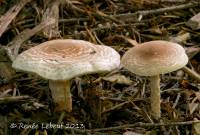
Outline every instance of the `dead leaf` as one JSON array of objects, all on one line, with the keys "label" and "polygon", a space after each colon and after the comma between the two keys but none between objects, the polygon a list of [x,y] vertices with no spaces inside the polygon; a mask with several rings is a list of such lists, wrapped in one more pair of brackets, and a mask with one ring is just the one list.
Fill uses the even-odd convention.
[{"label": "dead leaf", "polygon": [[191,38],[190,33],[186,32],[187,33],[182,33],[174,37],[170,37],[170,41],[172,42],[179,43],[187,42],[186,41]]},{"label": "dead leaf", "polygon": [[109,109],[113,107],[114,105],[114,103],[108,100],[104,100],[103,102],[102,100],[101,108],[102,108],[101,112],[105,112],[104,111]]},{"label": "dead leaf", "polygon": [[162,34],[162,30],[160,28],[156,27],[154,28],[152,28],[148,29],[149,32],[153,34],[156,34],[161,35]]},{"label": "dead leaf", "polygon": [[196,135],[200,135],[200,123],[195,123],[193,126],[193,127],[195,134]]},{"label": "dead leaf", "polygon": [[143,135],[135,132],[128,131],[122,134],[125,135]]},{"label": "dead leaf", "polygon": [[191,30],[196,30],[200,29],[200,13],[197,14],[188,20],[188,22],[186,22],[186,25],[190,27],[191,28],[193,29]]},{"label": "dead leaf", "polygon": [[200,52],[200,48],[198,47],[189,47],[184,49],[186,49],[186,52],[187,54],[190,59],[194,57],[194,56]]},{"label": "dead leaf", "polygon": [[156,131],[152,130],[153,131],[148,131],[143,135],[157,135]]},{"label": "dead leaf", "polygon": [[107,77],[102,77],[103,80],[111,82],[121,84],[130,85],[134,82],[125,76],[120,74],[115,74]]},{"label": "dead leaf", "polygon": [[189,103],[189,108],[190,114],[194,114],[193,113],[198,107],[199,103],[195,103],[197,102],[195,101],[199,99],[196,97],[191,101],[193,102]]},{"label": "dead leaf", "polygon": [[126,40],[130,43],[130,44],[134,46],[138,46],[138,42],[137,41],[130,38],[128,38],[124,36],[121,36]]},{"label": "dead leaf", "polygon": [[199,102],[200,102],[200,92],[195,92],[195,94]]}]

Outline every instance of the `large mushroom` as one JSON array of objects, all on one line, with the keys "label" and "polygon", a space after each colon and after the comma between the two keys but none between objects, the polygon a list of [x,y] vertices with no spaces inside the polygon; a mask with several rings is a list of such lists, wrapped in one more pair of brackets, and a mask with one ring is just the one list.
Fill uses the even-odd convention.
[{"label": "large mushroom", "polygon": [[143,76],[150,76],[151,97],[150,98],[151,110],[151,114],[155,119],[159,119],[161,115],[160,110],[160,79],[159,75],[162,74],[168,73],[179,69],[186,65],[188,62],[188,58],[183,47],[176,43],[169,42],[165,41],[158,40],[156,41],[152,41],[143,43],[132,48],[126,52],[122,58],[121,62],[123,66],[132,72],[138,75]]},{"label": "large mushroom", "polygon": [[14,61],[12,66],[16,69],[29,72],[35,73],[44,78],[49,80],[49,87],[51,91],[52,95],[54,101],[57,105],[55,109],[57,111],[63,111],[72,112],[72,100],[70,90],[70,80],[73,78],[84,74],[95,73],[110,71],[120,66],[120,56],[115,50],[110,47],[102,45],[95,45],[89,42],[81,40],[77,40],[67,39],[63,40],[61,39],[59,40],[53,40],[45,42],[30,49],[25,51],[19,55],[17,57]]}]

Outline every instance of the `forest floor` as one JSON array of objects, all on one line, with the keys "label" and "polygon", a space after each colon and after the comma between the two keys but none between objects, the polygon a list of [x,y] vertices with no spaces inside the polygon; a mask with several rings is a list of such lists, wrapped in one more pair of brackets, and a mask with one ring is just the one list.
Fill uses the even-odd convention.
[{"label": "forest floor", "polygon": [[[183,135],[200,135],[200,81],[199,76],[190,76],[188,72],[182,69],[165,75],[161,75],[161,116],[160,120],[154,120],[150,114],[150,91],[148,78],[136,75],[123,68],[118,69],[109,73],[86,75],[74,78],[71,83],[71,92],[73,96],[73,109],[71,113],[61,112],[53,112],[54,106],[48,86],[48,81],[36,75],[23,72],[15,71],[10,65],[17,55],[26,50],[43,42],[54,39],[79,39],[89,41],[96,44],[103,44],[111,47],[118,51],[121,56],[130,48],[133,47],[133,39],[139,43],[155,40],[163,40],[175,42],[181,44],[184,48],[189,58],[187,67],[200,74],[200,0],[107,0],[103,1],[99,0],[16,0],[0,0],[0,135],[7,135],[92,135]],[[197,18],[190,19],[195,16]]]}]

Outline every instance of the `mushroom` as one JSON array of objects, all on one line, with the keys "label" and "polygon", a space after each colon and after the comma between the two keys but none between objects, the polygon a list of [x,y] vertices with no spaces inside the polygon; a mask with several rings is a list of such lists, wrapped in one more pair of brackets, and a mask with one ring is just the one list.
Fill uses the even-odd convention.
[{"label": "mushroom", "polygon": [[124,67],[130,71],[138,75],[143,76],[150,76],[151,98],[150,96],[151,111],[152,118],[159,119],[161,115],[160,110],[160,79],[159,75],[162,74],[168,73],[179,69],[185,66],[188,62],[188,58],[183,47],[176,43],[169,42],[165,41],[158,40],[156,41],[152,41],[143,43],[132,48],[127,51],[122,58],[121,62]]},{"label": "mushroom", "polygon": [[81,40],[64,39],[64,40],[60,39],[58,40],[53,40],[45,42],[30,49],[25,51],[19,55],[17,57],[14,61],[12,65],[13,68],[24,71],[35,73],[44,78],[49,80],[49,87],[51,91],[53,100],[57,105],[55,111],[63,111],[72,112],[72,99],[70,91],[70,80],[73,78],[84,74],[95,73],[110,71],[120,66],[120,56],[115,50],[110,47],[102,45],[95,45],[89,42]]}]

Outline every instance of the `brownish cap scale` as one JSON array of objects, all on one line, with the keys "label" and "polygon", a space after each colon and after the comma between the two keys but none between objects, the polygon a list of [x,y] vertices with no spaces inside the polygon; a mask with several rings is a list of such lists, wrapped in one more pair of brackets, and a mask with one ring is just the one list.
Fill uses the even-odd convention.
[{"label": "brownish cap scale", "polygon": [[158,41],[154,41],[146,42],[137,46],[132,48],[126,52],[122,58],[121,62],[123,66],[132,72],[138,75],[145,76],[152,76],[160,74],[162,74],[174,71],[181,68],[187,64],[188,60],[188,58],[183,47],[176,43],[174,43],[166,41],[156,40]]},{"label": "brownish cap scale", "polygon": [[102,45],[95,45],[91,43],[86,41],[80,40],[64,39],[66,40],[53,40],[45,42],[26,51],[20,54],[13,63],[13,67],[20,70],[36,73],[44,78],[52,80],[68,80],[76,76],[77,76],[89,73],[96,73],[100,72],[109,71],[118,67],[120,63],[120,56],[115,50],[110,47]]}]

